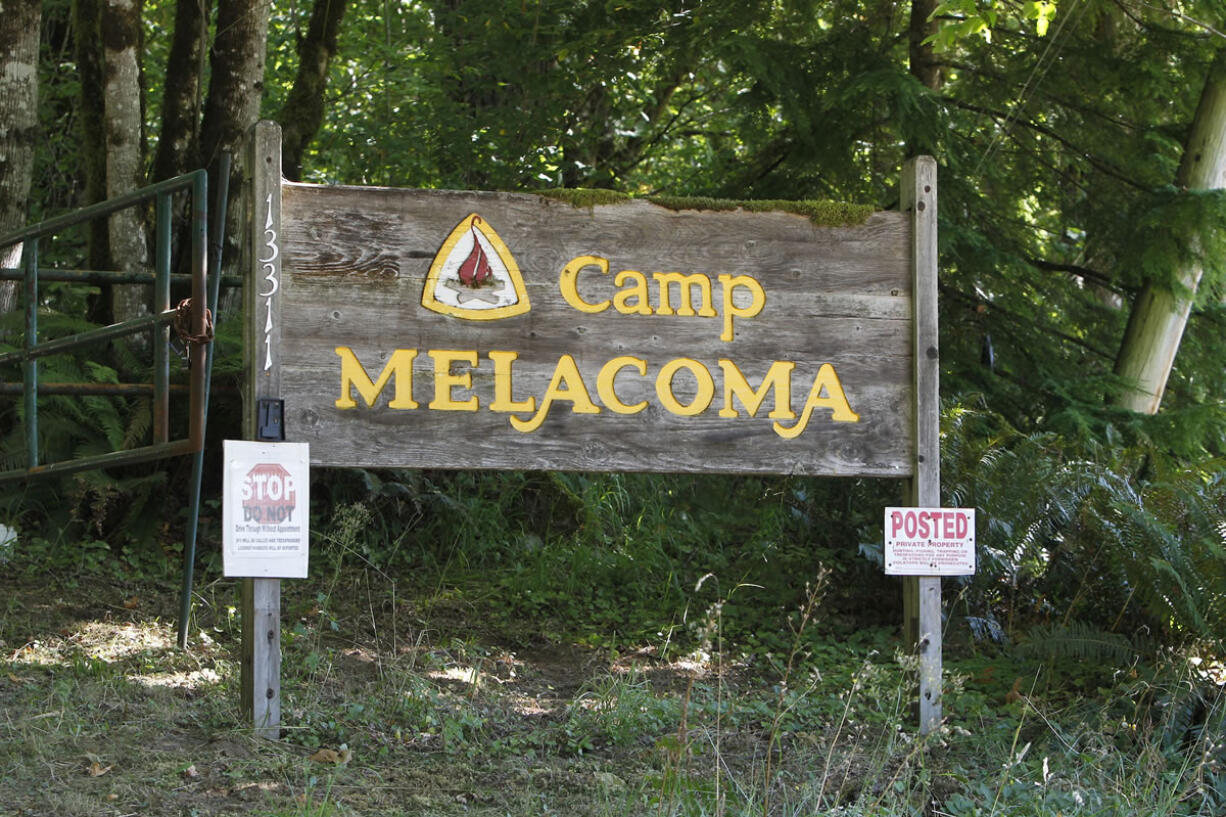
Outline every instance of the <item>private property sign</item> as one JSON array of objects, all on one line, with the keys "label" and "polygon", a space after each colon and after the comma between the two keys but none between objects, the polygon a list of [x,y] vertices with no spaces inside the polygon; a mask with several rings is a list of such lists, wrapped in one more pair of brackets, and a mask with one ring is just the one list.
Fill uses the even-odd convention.
[{"label": "private property sign", "polygon": [[886,575],[941,576],[972,575],[975,571],[975,510],[958,508],[932,508],[894,507],[885,509],[884,523],[885,535],[884,561]]}]

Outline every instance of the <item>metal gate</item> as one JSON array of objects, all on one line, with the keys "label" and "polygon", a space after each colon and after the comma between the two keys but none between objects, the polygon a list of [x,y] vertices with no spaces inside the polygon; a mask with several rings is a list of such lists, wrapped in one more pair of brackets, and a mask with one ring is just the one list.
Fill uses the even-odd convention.
[{"label": "metal gate", "polygon": [[[222,154],[217,175],[220,180],[215,225],[209,242],[207,171],[199,170],[0,237],[0,250],[22,243],[22,268],[0,270],[0,279],[23,282],[25,325],[23,349],[0,355],[0,364],[21,362],[23,370],[22,382],[0,382],[0,394],[22,394],[26,457],[25,467],[0,469],[0,482],[128,464],[194,453],[185,542],[178,639],[181,648],[187,645],[202,478],[205,431],[213,356],[212,321],[208,306],[219,302],[220,267],[231,161],[229,154]],[[152,440],[146,445],[109,453],[48,463],[41,460],[38,438],[38,397],[46,395],[127,396],[152,395]],[[153,274],[39,268],[39,242],[70,227],[155,201],[155,254]],[[40,284],[56,281],[107,284],[151,284],[154,288],[152,314],[68,336],[39,342],[38,325]],[[39,381],[39,359],[145,331],[153,333],[151,383],[55,383]],[[172,274],[174,217],[173,197],[185,191],[189,198],[189,274]],[[187,346],[188,382],[184,387],[170,384],[171,330]],[[187,437],[170,438],[170,396],[184,391],[189,402]],[[171,282],[190,282],[191,297],[172,309],[170,302]]]},{"label": "metal gate", "polygon": [[[134,463],[197,452],[202,449],[205,411],[205,352],[211,333],[206,287],[207,231],[207,172],[200,170],[0,237],[0,249],[22,243],[22,268],[0,270],[0,279],[23,281],[25,324],[23,349],[0,355],[0,365],[16,362],[22,363],[22,383],[0,382],[0,393],[23,395],[24,466],[0,469],[0,482],[37,476]],[[38,397],[48,395],[126,396],[135,394],[152,396],[152,440],[144,446],[58,462],[44,462],[39,446]],[[40,242],[76,225],[152,201],[156,205],[154,274],[53,269],[39,267]],[[60,281],[107,284],[153,284],[153,313],[104,327],[43,341],[39,339],[40,285]],[[153,334],[151,383],[59,383],[39,381],[39,359],[142,333]],[[188,347],[188,426],[186,438],[172,439],[170,428],[170,371],[172,326]],[[186,190],[190,197],[190,275],[172,276],[173,195]],[[190,279],[191,298],[173,309],[170,302],[172,278]]]}]

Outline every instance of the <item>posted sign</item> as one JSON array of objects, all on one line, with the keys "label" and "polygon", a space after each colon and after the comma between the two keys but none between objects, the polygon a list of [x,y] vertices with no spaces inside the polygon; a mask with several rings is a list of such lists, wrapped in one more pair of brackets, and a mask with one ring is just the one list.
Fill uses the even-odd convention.
[{"label": "posted sign", "polygon": [[226,577],[285,578],[306,578],[308,565],[309,503],[309,449],[306,443],[263,443],[226,440],[224,444],[223,569]]},{"label": "posted sign", "polygon": [[885,533],[884,561],[886,575],[923,576],[954,576],[975,574],[975,509],[892,507],[885,509],[884,525]]}]

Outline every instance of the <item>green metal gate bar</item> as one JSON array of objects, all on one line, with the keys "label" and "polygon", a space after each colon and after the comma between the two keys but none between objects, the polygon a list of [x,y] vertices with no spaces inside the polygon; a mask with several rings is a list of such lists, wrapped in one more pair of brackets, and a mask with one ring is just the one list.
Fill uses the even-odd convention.
[{"label": "green metal gate bar", "polygon": [[[206,352],[204,371],[203,409],[201,445],[194,455],[183,563],[182,583],[177,637],[179,646],[185,650],[188,646],[189,630],[204,463],[204,433],[207,429],[208,409],[215,349],[214,344],[210,343]],[[209,303],[218,304],[223,277],[220,273],[224,239],[231,167],[231,154],[224,151],[219,159],[217,205],[214,212],[215,228],[211,234],[213,238],[211,262],[208,273]],[[216,321],[220,323],[220,310],[215,310],[218,314]],[[238,286],[242,278],[237,278]]]},{"label": "green metal gate bar", "polygon": [[[155,276],[151,273],[139,272],[99,271],[58,268],[42,268],[38,270],[39,282],[61,282],[91,284],[152,284]],[[0,280],[24,280],[24,273],[23,269],[0,268]],[[221,286],[236,287],[242,286],[241,276],[226,275],[221,277]],[[169,276],[172,284],[181,284],[190,283],[193,276],[189,274],[173,273]]]},{"label": "green metal gate bar", "polygon": [[[75,212],[36,224],[0,238],[0,248],[22,243],[22,269],[0,269],[0,279],[24,280],[25,334],[23,350],[0,355],[0,364],[21,361],[23,368],[24,420],[27,455],[26,467],[0,471],[0,482],[126,464],[201,451],[203,445],[207,343],[189,343],[189,426],[187,438],[171,441],[169,430],[169,395],[170,326],[177,314],[170,306],[172,218],[172,195],[190,190],[191,210],[190,232],[191,304],[188,330],[196,338],[204,337],[206,329],[207,291],[207,172],[199,170]],[[38,395],[64,392],[76,388],[86,389],[88,394],[130,394],[134,390],[153,394],[154,433],[151,445],[73,460],[50,463],[41,462],[38,440]],[[39,265],[39,241],[67,228],[154,200],[156,248],[154,276],[129,273],[40,270]],[[154,284],[154,314],[50,341],[38,343],[38,294],[40,280],[78,280],[113,283],[141,282]],[[151,329],[155,335],[152,384],[39,384],[38,359]],[[17,384],[1,384],[6,392]]]}]

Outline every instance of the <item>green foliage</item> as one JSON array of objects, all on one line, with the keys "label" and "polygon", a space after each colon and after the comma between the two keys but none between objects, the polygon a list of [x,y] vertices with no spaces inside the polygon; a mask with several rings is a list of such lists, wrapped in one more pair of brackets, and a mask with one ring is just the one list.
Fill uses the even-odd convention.
[{"label": "green foliage", "polygon": [[1138,196],[1128,219],[1133,228],[1123,249],[1124,256],[1134,259],[1127,271],[1131,282],[1153,281],[1181,295],[1186,294],[1191,270],[1201,270],[1205,276],[1202,289],[1198,289],[1200,299],[1220,301],[1224,293],[1223,275],[1226,269],[1221,260],[1226,254],[1226,190],[1196,191],[1167,186],[1147,196]]},{"label": "green foliage", "polygon": [[1119,633],[1104,631],[1082,623],[1074,622],[1068,625],[1036,626],[1029,631],[1019,647],[1019,654],[1045,660],[1048,666],[1069,660],[1089,662],[1114,668],[1129,665],[1138,655],[1126,636]]},{"label": "green foliage", "polygon": [[[908,71],[908,4],[718,1],[689,6],[634,0],[616,4],[494,1],[396,3],[350,2],[329,79],[326,122],[306,158],[305,178],[316,182],[549,191],[579,207],[643,196],[666,206],[800,209],[820,224],[858,223],[874,208],[897,207],[899,166],[908,153],[931,152],[939,161],[944,475],[948,501],[980,509],[980,573],[965,585],[959,608],[976,633],[1018,639],[1032,631],[1075,655],[1093,636],[1148,629],[1163,640],[1221,642],[1226,586],[1221,529],[1226,422],[1222,289],[1223,196],[1172,189],[1188,125],[1223,29],[1221,3],[1195,0],[1178,5],[1022,0],[946,0],[934,12],[943,73],[938,87],[925,87]],[[316,519],[328,555],[416,576],[464,597],[476,577],[495,572],[493,627],[521,627],[613,648],[655,633],[697,644],[717,609],[723,638],[755,655],[790,650],[787,623],[821,564],[833,571],[827,631],[897,620],[896,590],[850,543],[879,541],[879,507],[897,501],[897,486],[867,481],[595,475],[333,471],[315,475]],[[161,555],[160,495],[176,493],[182,476],[170,465],[164,475],[134,470],[6,490],[0,510],[44,542],[86,536],[143,565]],[[1120,384],[1111,371],[1131,300],[1146,281],[1177,288],[1188,265],[1201,264],[1207,276],[1159,417],[1144,419],[1103,408]],[[46,3],[35,216],[71,207],[79,188],[76,75],[63,0]],[[150,426],[149,406],[138,399],[41,400],[40,445],[51,459],[132,445]],[[280,111],[288,93],[310,4],[272,7],[264,112]],[[117,345],[106,360],[49,359],[43,379],[112,383],[136,365],[130,350]],[[155,123],[173,3],[147,5],[148,120]],[[94,289],[49,286],[40,319],[53,334],[83,329]],[[240,320],[222,323],[217,360],[220,382],[233,385],[241,371]],[[0,459],[22,460],[21,401],[0,403]],[[214,428],[238,430],[238,401],[214,400]],[[5,351],[19,345],[20,315],[0,317]],[[75,235],[51,247],[46,260],[74,258],[83,242]]]},{"label": "green foliage", "polygon": [[[316,475],[316,507],[334,510],[312,522],[316,530],[337,531],[360,501],[363,521],[345,552],[382,571],[414,577],[415,584],[464,590],[494,577],[495,596],[478,600],[490,610],[486,624],[514,640],[574,640],[615,649],[657,636],[681,646],[705,639],[706,611],[719,604],[726,643],[761,652],[788,650],[787,620],[824,564],[839,578],[830,595],[837,608],[868,623],[892,621],[897,606],[866,600],[864,588],[890,593],[879,571],[841,543],[854,540],[893,486],[887,483],[844,483],[816,480],[604,474],[453,473],[348,471]],[[322,536],[323,553],[334,552],[343,535]]]},{"label": "green foliage", "polygon": [[1226,572],[1220,524],[1226,496],[1216,462],[1197,469],[1181,466],[1142,440],[1127,444],[1117,430],[1107,427],[1115,446],[1100,446],[1092,440],[1071,440],[1052,433],[1022,435],[997,415],[957,406],[945,413],[943,469],[947,494],[954,505],[973,505],[981,509],[978,537],[979,572],[967,588],[982,617],[1003,619],[1011,631],[1015,623],[1063,618],[1063,624],[1040,632],[1034,643],[1088,657],[1121,659],[1128,645],[1107,636],[1125,623],[1133,627],[1143,623],[1165,636],[1221,644],[1226,635],[1221,625],[1226,589]]},{"label": "green foliage", "polygon": [[[23,520],[26,533],[50,546],[26,551],[26,567],[69,567],[77,560],[71,549],[56,555],[55,548],[70,548],[78,537],[99,541],[121,555],[115,564],[131,571],[161,575],[167,567],[161,544],[168,524],[179,520],[167,516],[165,500],[172,473],[160,467],[136,466],[121,469],[83,471],[64,477],[5,483],[0,489],[0,510],[9,518]],[[37,441],[40,464],[57,463],[150,445],[153,409],[150,398],[95,395],[75,396],[52,394],[38,398]],[[148,352],[135,349],[125,339],[107,345],[108,354],[100,358],[93,349],[39,358],[39,383],[112,384],[149,376]],[[43,339],[63,337],[99,328],[82,317],[91,288],[57,284],[49,286],[39,316],[39,333]],[[12,399],[0,407],[0,467],[23,470],[28,463],[25,401]],[[23,314],[16,312],[0,317],[0,353],[20,349],[24,337]],[[8,382],[22,383],[21,366],[10,364],[0,374]]]},{"label": "green foliage", "polygon": [[943,21],[937,33],[929,39],[939,52],[953,50],[961,41],[969,37],[978,37],[990,43],[993,29],[1002,25],[1013,26],[1033,20],[1035,32],[1040,38],[1047,35],[1051,22],[1057,13],[1057,3],[1053,0],[1026,0],[1019,2],[1012,0],[944,0],[936,5],[931,17]]}]

